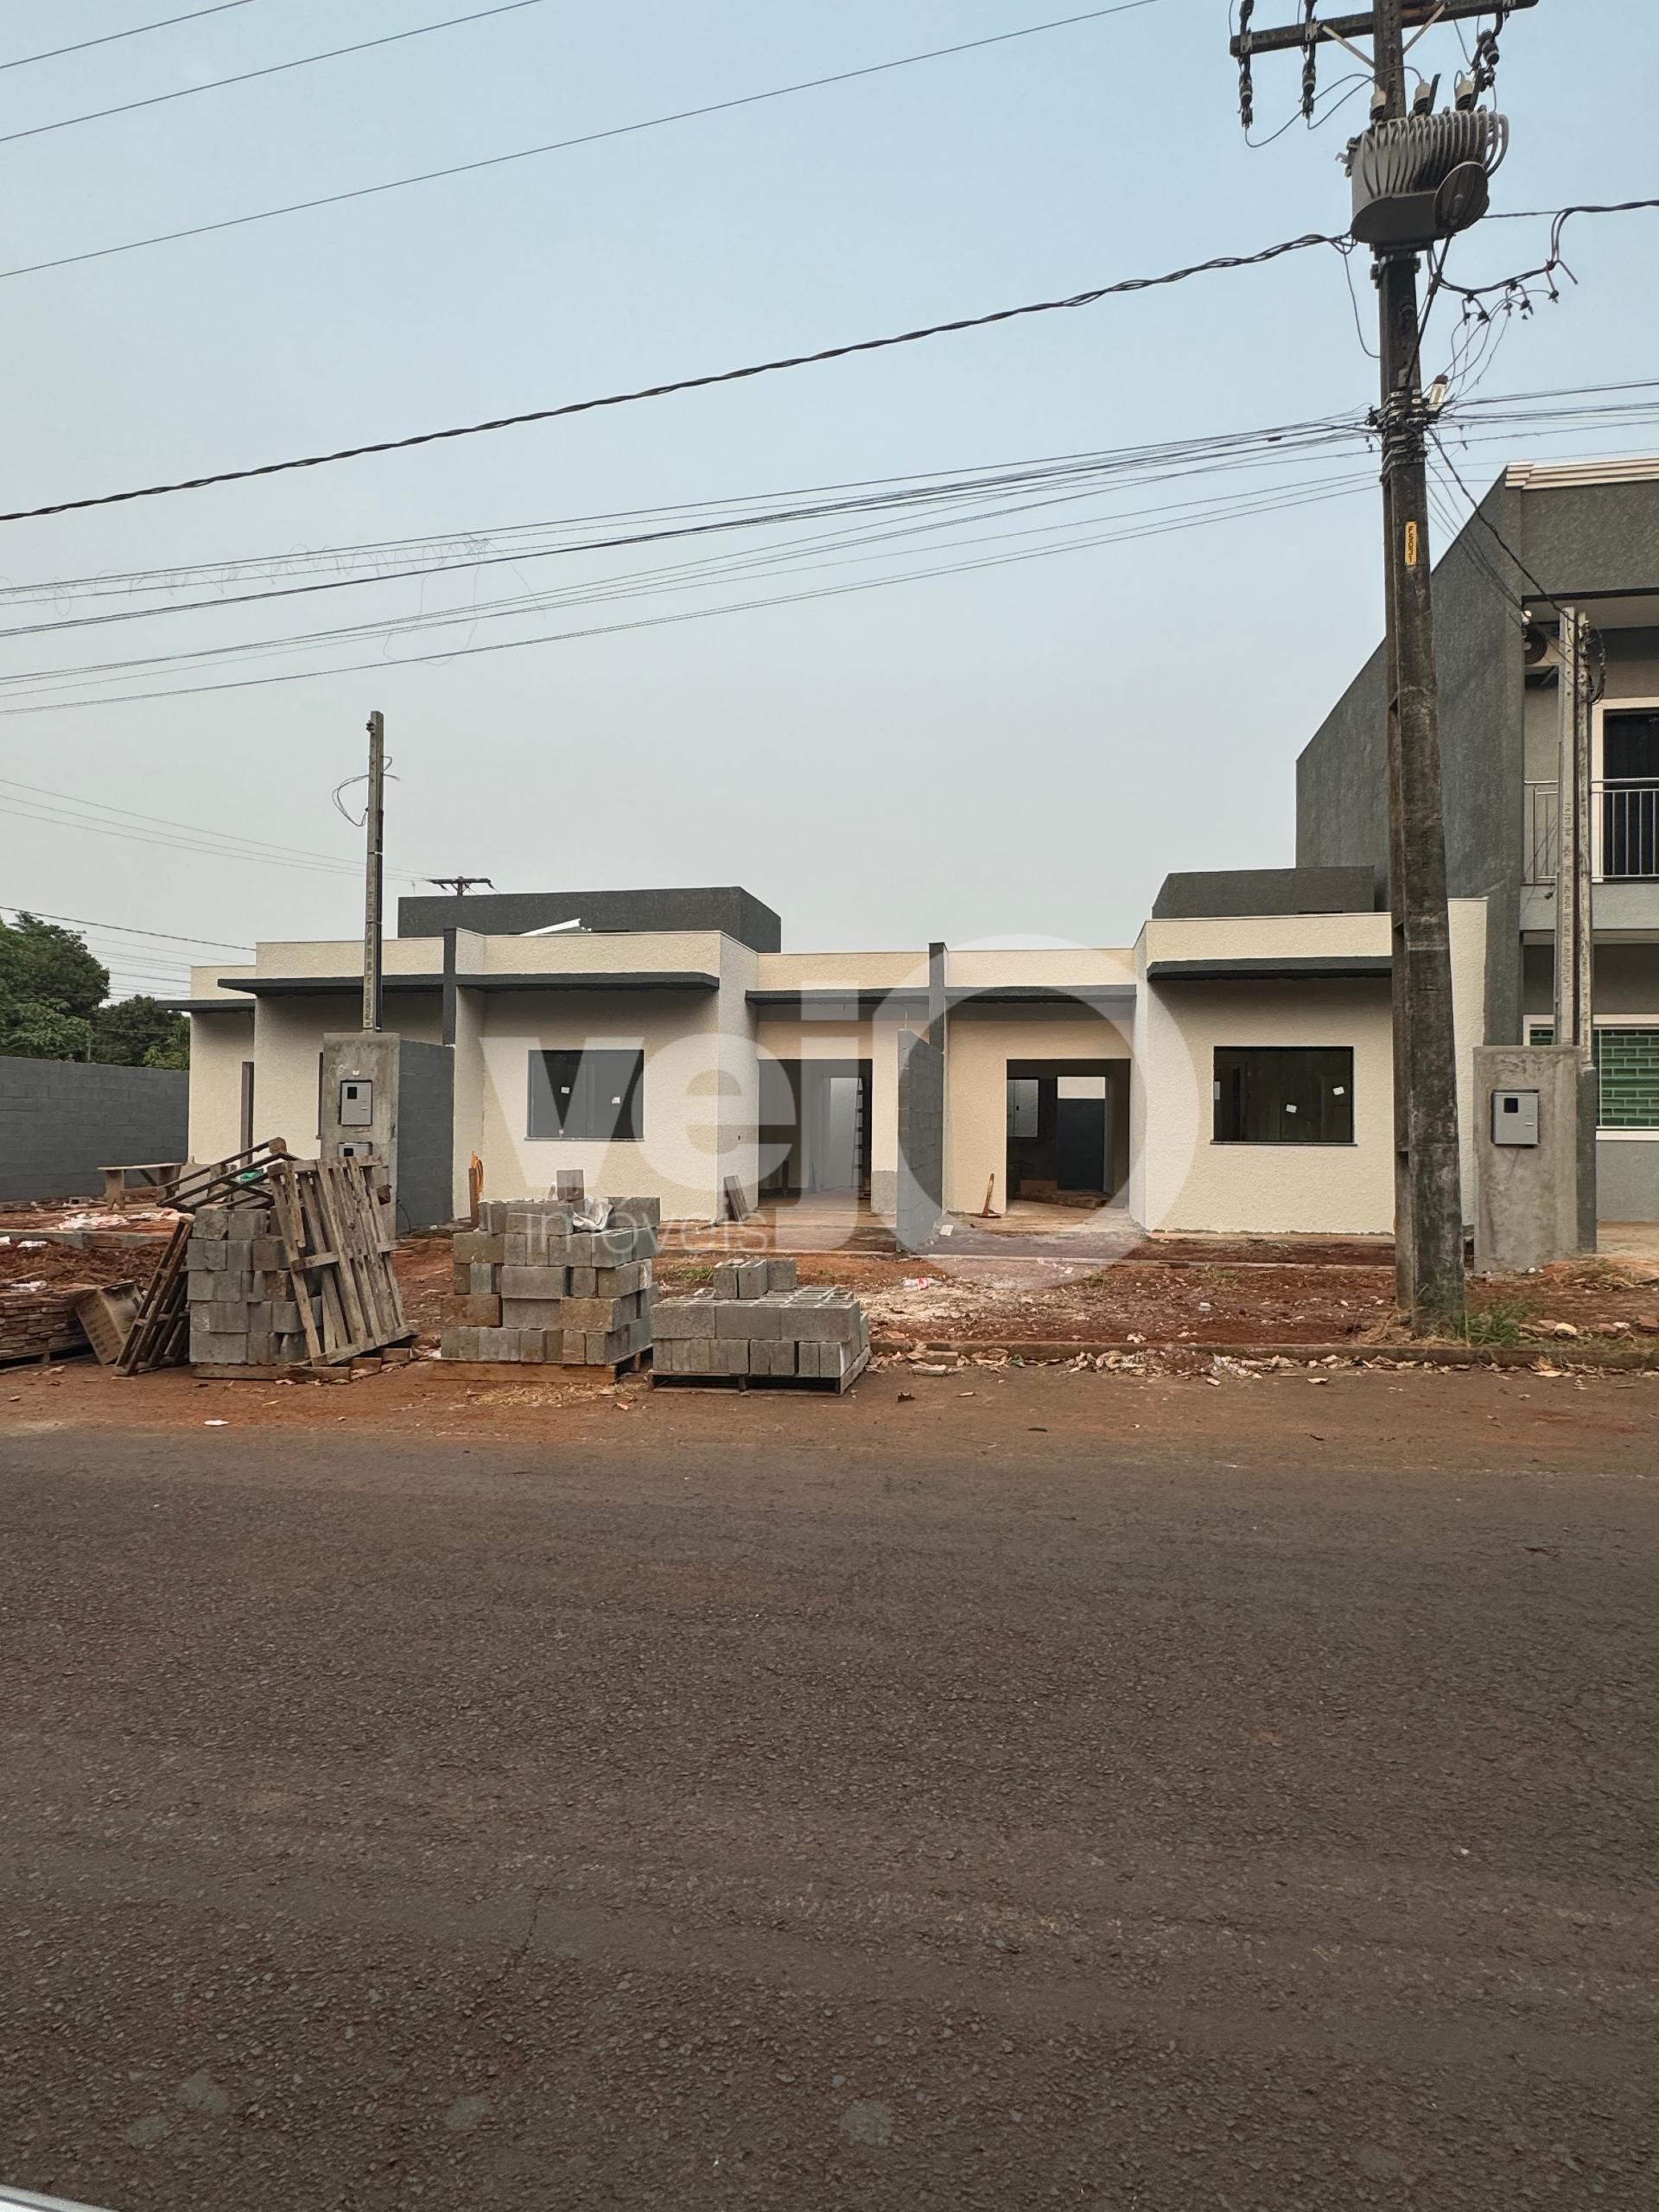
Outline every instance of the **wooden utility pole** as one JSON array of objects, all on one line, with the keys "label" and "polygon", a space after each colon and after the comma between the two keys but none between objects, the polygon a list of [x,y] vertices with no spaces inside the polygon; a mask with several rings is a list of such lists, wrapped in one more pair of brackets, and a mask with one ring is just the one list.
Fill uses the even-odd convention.
[{"label": "wooden utility pole", "polygon": [[366,848],[362,1025],[365,1032],[378,1032],[383,1027],[384,1001],[382,951],[385,745],[384,716],[379,710],[372,711],[366,726],[369,737],[368,798],[365,818]]},{"label": "wooden utility pole", "polygon": [[[1400,188],[1394,207],[1371,206],[1364,234],[1372,240],[1380,317],[1381,394],[1378,414],[1384,516],[1389,843],[1395,1086],[1396,1284],[1399,1302],[1421,1333],[1459,1327],[1465,1310],[1465,1279],[1457,1082],[1427,484],[1427,414],[1422,392],[1418,275],[1423,247],[1476,220],[1486,205],[1478,133],[1446,159],[1454,177],[1433,172],[1434,130],[1457,117],[1429,118],[1434,88],[1426,85],[1405,152],[1423,171]],[[1231,49],[1241,67],[1241,114],[1248,127],[1253,115],[1251,61],[1259,54],[1299,51],[1303,60],[1302,113],[1313,119],[1319,47],[1370,36],[1375,86],[1370,130],[1356,146],[1408,128],[1408,29],[1420,35],[1440,23],[1491,14],[1498,26],[1526,0],[1381,0],[1367,13],[1317,19],[1314,0],[1306,0],[1300,23],[1253,31],[1254,0],[1244,0]],[[1459,108],[1472,108],[1497,68],[1497,29],[1478,40],[1472,78],[1459,88]]]}]

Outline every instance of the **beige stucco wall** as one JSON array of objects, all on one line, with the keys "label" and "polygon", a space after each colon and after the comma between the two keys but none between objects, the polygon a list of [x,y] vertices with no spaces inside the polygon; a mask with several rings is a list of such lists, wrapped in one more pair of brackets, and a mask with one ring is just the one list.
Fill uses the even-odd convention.
[{"label": "beige stucco wall", "polygon": [[[1350,982],[1295,981],[1153,984],[1144,992],[1137,1034],[1131,1210],[1147,1228],[1249,1233],[1382,1233],[1392,1218],[1390,1007],[1387,980]],[[1213,1141],[1213,1052],[1217,1046],[1351,1046],[1354,1052],[1355,1141],[1351,1146],[1217,1145]]]},{"label": "beige stucco wall", "polygon": [[[190,1071],[188,1103],[188,1147],[193,1160],[223,1160],[240,1149],[242,1065],[255,1056],[252,1003],[225,993],[228,1011],[190,1017]],[[266,1134],[260,1124],[260,1103],[256,1083],[255,1109],[256,1141]]]},{"label": "beige stucco wall", "polygon": [[1034,948],[952,949],[947,955],[946,978],[950,989],[1016,987],[1067,988],[1131,984],[1135,979],[1135,950],[1058,946]]},{"label": "beige stucco wall", "polygon": [[1117,1022],[1082,1007],[1069,1012],[1042,1010],[957,1011],[948,1025],[945,1122],[946,1139],[945,1206],[953,1212],[978,1212],[984,1205],[988,1182],[995,1175],[995,1208],[1000,1212],[1007,1204],[1007,1068],[1010,1060],[1121,1060],[1129,1056],[1130,1040],[1127,1019]]},{"label": "beige stucco wall", "polygon": [[[478,937],[470,949],[480,963],[472,972],[508,976],[538,971],[574,973],[662,971],[719,974],[723,939],[717,931],[652,931],[601,933],[561,931],[544,935]],[[441,964],[442,944],[436,940],[439,958],[434,964]]]},{"label": "beige stucco wall", "polygon": [[[1147,1228],[1244,1233],[1388,1234],[1393,1223],[1392,1014],[1387,980],[1173,982],[1143,987],[1136,1017],[1130,1210]],[[1354,1052],[1355,1141],[1351,1146],[1217,1145],[1213,1141],[1213,1053],[1217,1046],[1350,1046]],[[1341,957],[1388,951],[1389,917],[1364,914],[1149,923],[1142,942],[1159,958]],[[1465,1213],[1472,1199],[1472,1049],[1484,1039],[1486,907],[1483,900],[1452,900],[1449,910]]]},{"label": "beige stucco wall", "polygon": [[925,989],[928,979],[928,957],[925,948],[887,952],[836,952],[767,953],[757,955],[755,988],[766,991],[834,988],[844,986],[862,990]]},{"label": "beige stucco wall", "polygon": [[[721,1173],[723,1052],[715,995],[666,991],[594,992],[556,995],[525,992],[478,994],[481,1065],[476,1136],[457,1127],[457,1155],[475,1147],[484,1161],[486,1196],[511,1197],[548,1192],[559,1170],[581,1170],[591,1191],[614,1195],[636,1193],[660,1198],[665,1215],[710,1219],[717,1211]],[[528,1138],[529,1055],[535,1050],[590,1047],[642,1050],[645,1056],[641,1141],[638,1143],[585,1143]]]}]

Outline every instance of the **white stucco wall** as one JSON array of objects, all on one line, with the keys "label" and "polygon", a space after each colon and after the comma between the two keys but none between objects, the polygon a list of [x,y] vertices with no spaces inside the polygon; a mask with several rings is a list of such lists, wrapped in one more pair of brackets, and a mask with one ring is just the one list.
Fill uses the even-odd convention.
[{"label": "white stucco wall", "polygon": [[[240,1149],[242,1064],[255,1058],[254,1019],[251,1002],[225,993],[228,1011],[191,1016],[188,1140],[191,1159],[202,1162],[225,1159]],[[266,1135],[261,1124],[261,1103],[256,1081],[255,1141]]]}]

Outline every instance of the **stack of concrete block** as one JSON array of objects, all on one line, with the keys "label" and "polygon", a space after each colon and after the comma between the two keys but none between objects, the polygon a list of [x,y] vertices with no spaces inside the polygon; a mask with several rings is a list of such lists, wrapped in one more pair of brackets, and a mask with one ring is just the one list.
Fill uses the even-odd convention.
[{"label": "stack of concrete block", "polygon": [[653,1264],[658,1248],[660,1204],[656,1198],[625,1198],[611,1201],[606,1227],[585,1230],[576,1221],[583,1205],[569,1200],[491,1201],[480,1206],[479,1230],[457,1234],[453,1240],[454,1285],[440,1349],[445,1359],[518,1363],[611,1366],[650,1349],[652,1340]]},{"label": "stack of concrete block", "polygon": [[848,1382],[869,1359],[868,1322],[854,1294],[832,1288],[796,1288],[793,1261],[760,1261],[721,1264],[708,1290],[659,1303],[655,1313],[654,1373],[664,1378],[752,1378]]},{"label": "stack of concrete block", "polygon": [[[308,1357],[300,1306],[282,1239],[271,1233],[272,1216],[264,1206],[202,1207],[195,1213],[186,1256],[189,1360],[193,1364],[265,1366],[304,1363]],[[321,1325],[321,1300],[312,1300],[314,1317]]]}]

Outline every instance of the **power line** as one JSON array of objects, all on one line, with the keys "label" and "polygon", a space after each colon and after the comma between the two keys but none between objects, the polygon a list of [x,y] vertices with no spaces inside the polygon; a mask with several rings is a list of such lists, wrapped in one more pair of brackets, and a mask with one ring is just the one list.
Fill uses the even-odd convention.
[{"label": "power line", "polygon": [[[835,500],[798,493],[794,505],[751,508],[706,518],[709,501],[663,513],[695,512],[705,518],[620,534],[487,551],[480,541],[494,533],[475,531],[455,534],[454,555],[419,564],[276,585],[99,614],[64,616],[0,629],[0,640],[222,609],[539,561],[583,552],[603,552],[899,507],[950,507],[1054,483],[1092,480],[1100,492],[1111,489],[1110,478],[1147,474],[1154,481],[1213,468],[1251,466],[1253,454],[1274,461],[1367,433],[1361,417],[1291,425],[1095,454],[1058,456],[954,479],[890,480],[878,488]],[[556,531],[568,524],[513,525],[513,536],[535,529]],[[308,556],[336,562],[346,548]]]},{"label": "power line", "polygon": [[1,62],[0,73],[96,48],[250,4],[251,0],[217,0],[217,3],[183,14],[120,30],[76,43]]},{"label": "power line", "polygon": [[206,940],[178,933],[160,932],[131,925],[106,924],[87,918],[50,913],[26,902],[10,905],[8,910],[15,913],[27,912],[39,918],[97,931],[146,938],[169,944],[192,944],[214,950],[254,950],[254,947],[227,940]]},{"label": "power line", "polygon": [[0,270],[0,281],[150,248],[407,188],[771,101],[1155,5],[1162,0],[1117,0],[1116,4],[1004,32],[667,113],[625,124],[296,202]]},{"label": "power line", "polygon": [[[115,695],[102,700],[50,701],[0,709],[3,715],[60,712],[257,688],[365,671],[384,674],[388,671],[668,626],[729,614],[854,594],[885,587],[1023,563],[1098,544],[1141,538],[1230,517],[1212,516],[1024,551],[918,569],[899,575],[733,602],[715,607],[689,610],[562,632],[404,656],[392,664],[380,657],[365,662],[197,685]],[[1310,494],[1304,487],[1290,496],[1233,510],[1236,517],[1323,502],[1370,488],[1368,475],[1347,488]]]},{"label": "power line", "polygon": [[[358,876],[357,865],[340,858],[250,840],[230,840],[219,830],[109,805],[8,779],[0,779],[0,788],[29,796],[7,799],[8,817],[30,820],[169,849],[188,850],[243,861]],[[398,880],[415,884],[425,880],[416,873],[396,870]]]},{"label": "power line", "polygon": [[1069,296],[926,326],[889,336],[845,343],[809,353],[491,420],[118,493],[85,498],[0,514],[0,523],[33,519],[237,482],[506,429],[724,385],[996,325],[1015,319],[1089,306],[1106,298],[1174,284],[1199,275],[1257,266],[1313,246],[1339,246],[1342,241],[1330,234],[1307,233],[1250,254],[1219,256],[1157,276],[1125,279]]},{"label": "power line", "polygon": [[0,135],[0,146],[207,92],[419,37],[430,33],[463,26],[541,3],[543,0],[499,0],[499,4],[468,15],[418,27],[338,48],[314,54],[198,85],[188,86],[154,96]]},{"label": "power line", "polygon": [[[32,696],[14,688],[31,684],[47,690],[130,674],[174,673],[201,663],[259,659],[349,639],[399,638],[414,631],[463,626],[546,611],[550,607],[608,603],[694,587],[707,576],[715,580],[759,569],[771,572],[841,563],[808,561],[810,554],[912,537],[978,518],[953,513],[901,526],[808,537],[750,553],[728,552],[635,573],[613,583],[575,585],[451,609],[435,609],[267,640],[255,639],[63,669],[35,668],[0,677],[14,696]],[[1202,499],[1130,512],[1127,519],[1161,518],[1173,512],[1179,520],[1216,518],[1187,512],[1195,506],[1225,512],[1264,496],[1260,487],[1240,493],[1207,495]],[[1101,497],[1102,487],[1085,484],[1026,500],[1003,512],[1016,512]],[[1097,518],[1089,515],[1072,524],[1043,524],[1032,530],[994,533],[991,540],[960,540],[966,545],[1058,531],[1062,533],[1097,527]],[[1292,498],[1334,480],[1316,480],[1312,486],[1271,487],[1270,496],[1287,487]],[[1348,428],[1356,441],[1367,434],[1357,421]],[[1113,537],[1147,534],[1113,527]],[[893,557],[879,552],[860,559]]]}]

